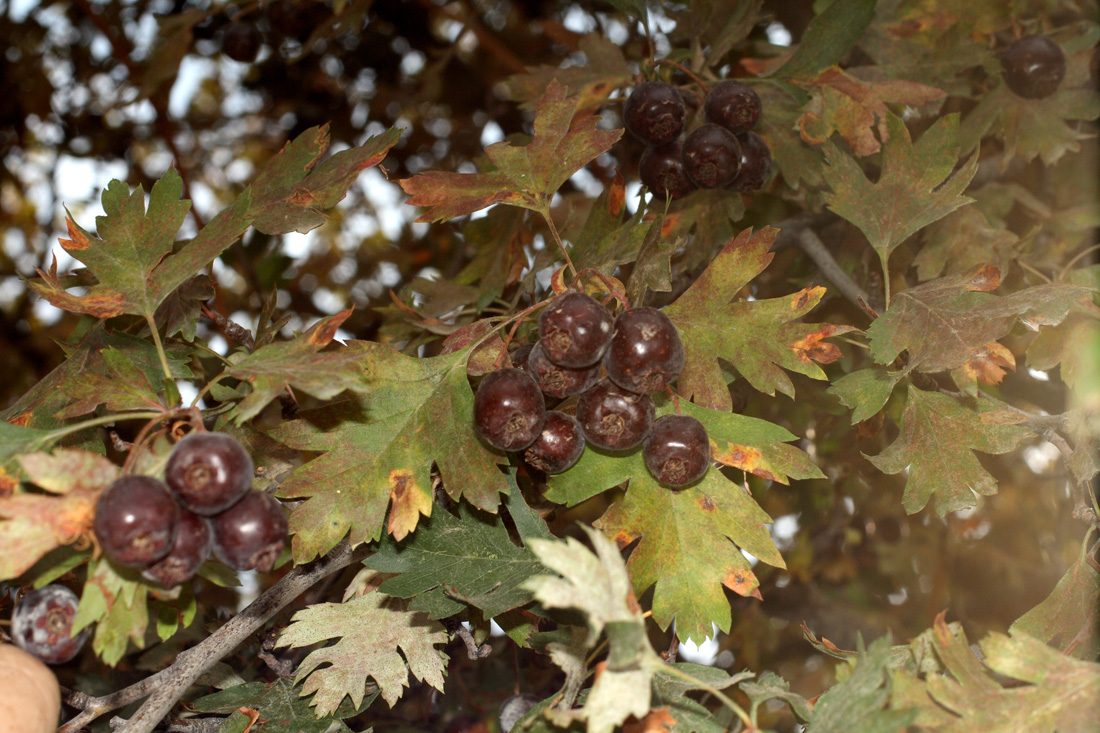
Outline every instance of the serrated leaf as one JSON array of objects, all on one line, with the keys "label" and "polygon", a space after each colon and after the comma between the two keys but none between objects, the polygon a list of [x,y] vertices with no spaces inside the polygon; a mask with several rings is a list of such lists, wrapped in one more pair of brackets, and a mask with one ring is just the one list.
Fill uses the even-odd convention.
[{"label": "serrated leaf", "polygon": [[834,686],[818,699],[806,728],[807,733],[846,733],[853,730],[866,731],[870,733],[895,733],[906,728],[916,717],[916,711],[892,710],[887,708],[890,697],[890,686],[889,659],[891,644],[889,637],[883,637],[872,643],[865,653],[861,652],[850,676],[844,681]]},{"label": "serrated leaf", "polygon": [[908,367],[926,372],[950,371],[964,365],[988,344],[1006,335],[1021,317],[1031,327],[1061,323],[1075,303],[1090,295],[1092,289],[1073,285],[1048,284],[1029,288],[1004,296],[989,294],[1000,285],[1000,273],[994,266],[985,266],[964,274],[944,277],[897,294],[887,311],[867,329],[871,353],[877,363],[889,364],[903,351],[908,351]]},{"label": "serrated leaf", "polygon": [[74,401],[56,414],[63,419],[91,413],[101,404],[114,413],[130,410],[165,410],[162,399],[148,377],[131,358],[129,353],[111,347],[101,350],[100,355],[107,374],[87,373],[70,383],[66,394]]},{"label": "serrated leaf", "polygon": [[[473,394],[466,375],[467,350],[431,358],[406,357],[387,345],[370,342],[350,342],[347,348],[358,355],[358,366],[366,383],[365,394],[308,412],[272,431],[272,436],[292,448],[325,453],[294,472],[281,486],[279,496],[309,498],[290,517],[295,560],[300,563],[327,552],[349,532],[352,545],[378,539],[384,527],[399,541],[415,528],[418,516],[431,514],[431,466],[437,464],[445,490],[455,499],[464,498],[482,511],[495,512],[502,493],[508,493],[508,484],[497,466],[498,456],[479,442],[473,429]],[[385,514],[392,501],[395,506],[387,526]]]},{"label": "serrated leaf", "polygon": [[483,173],[469,174],[429,171],[398,182],[409,196],[408,205],[426,207],[426,211],[416,220],[430,222],[443,221],[474,212],[493,204],[501,203],[544,212],[555,192],[578,170],[611,147],[622,136],[622,130],[607,131],[597,129],[598,117],[586,116],[571,127],[577,105],[576,99],[565,97],[565,91],[556,80],[551,82],[537,104],[533,138],[527,146],[515,147],[505,140],[491,145],[485,151],[495,169]]},{"label": "serrated leaf", "polygon": [[1037,336],[1028,347],[1027,360],[1029,368],[1045,371],[1060,367],[1060,376],[1063,382],[1073,390],[1095,373],[1098,365],[1094,353],[1090,352],[1091,346],[1100,342],[1100,325],[1096,318],[1080,313],[1071,312],[1063,323],[1042,328]]},{"label": "serrated leaf", "polygon": [[990,495],[996,493],[997,482],[979,463],[972,451],[1001,454],[1012,450],[1029,432],[1019,425],[1001,424],[986,418],[1002,409],[1001,403],[986,399],[973,400],[966,404],[953,397],[910,387],[898,437],[889,447],[877,456],[867,456],[868,460],[885,473],[892,474],[907,470],[908,474],[902,502],[907,513],[912,514],[924,507],[931,496],[936,495],[936,513],[940,516],[977,505],[975,494]]},{"label": "serrated leaf", "polygon": [[825,178],[832,191],[824,197],[829,208],[858,227],[868,239],[884,266],[893,250],[912,234],[973,200],[961,195],[977,170],[977,155],[973,156],[956,171],[958,115],[953,114],[942,117],[926,130],[918,142],[913,144],[905,124],[893,114],[887,114],[886,123],[890,139],[884,144],[882,170],[878,180],[872,183],[855,160],[830,142],[824,146],[827,163]]},{"label": "serrated leaf", "polygon": [[612,91],[631,82],[632,71],[626,61],[621,48],[613,43],[603,33],[588,33],[581,36],[577,42],[578,50],[585,55],[585,63],[562,68],[549,65],[528,68],[527,73],[511,75],[506,81],[510,100],[526,103],[542,96],[553,81],[570,90],[579,97],[577,111],[595,109],[603,105]]},{"label": "serrated leaf", "polygon": [[946,268],[947,274],[965,273],[987,263],[1005,271],[1015,257],[1019,239],[1016,234],[1007,229],[994,226],[978,206],[966,206],[929,225],[922,234],[923,243],[914,260],[919,280],[923,282],[938,277]]},{"label": "serrated leaf", "polygon": [[378,690],[368,691],[360,705],[356,706],[346,699],[330,716],[318,717],[305,700],[299,696],[299,691],[289,679],[279,679],[268,684],[257,682],[242,683],[221,691],[190,701],[189,706],[199,713],[231,714],[243,707],[258,711],[261,720],[278,721],[278,725],[296,733],[345,733],[350,730],[342,723],[332,729],[333,723],[353,716],[366,709],[378,696]]},{"label": "serrated leaf", "polygon": [[884,369],[870,368],[856,371],[846,375],[834,382],[826,391],[834,395],[846,406],[853,410],[851,421],[853,425],[868,419],[878,413],[885,405],[902,375],[901,373],[892,373]]},{"label": "serrated leaf", "polygon": [[[386,537],[375,553],[364,561],[368,568],[399,575],[385,581],[378,589],[389,595],[410,600],[410,609],[424,611],[433,619],[445,618],[463,610],[466,604],[479,608],[487,619],[530,602],[530,594],[520,587],[524,581],[541,571],[542,565],[528,547],[520,547],[513,543],[500,515],[489,515],[472,510],[467,503],[459,502],[456,517],[444,510],[436,510],[431,517],[422,521],[416,532],[401,545]],[[517,488],[513,487],[513,492],[504,498],[504,505],[511,516],[523,518],[516,522],[522,540],[551,537],[544,523],[524,502]]]},{"label": "serrated leaf", "polygon": [[765,300],[731,302],[740,289],[769,265],[774,256],[769,250],[779,230],[768,227],[755,234],[746,229],[727,243],[700,277],[665,312],[678,328],[685,347],[685,366],[677,382],[679,393],[708,408],[728,411],[732,409],[732,401],[717,358],[727,360],[758,390],[773,396],[776,390],[793,397],[794,387],[784,369],[818,379],[827,378],[816,362],[828,363],[840,357],[840,350],[822,339],[847,331],[847,327],[825,324],[791,323],[815,307],[825,293],[824,287],[811,287],[789,296]]},{"label": "serrated leaf", "polygon": [[367,678],[373,679],[387,703],[392,707],[403,694],[410,674],[439,690],[443,690],[444,656],[435,646],[445,644],[448,636],[442,626],[421,613],[407,611],[405,602],[376,591],[341,603],[315,604],[294,614],[291,623],[280,635],[277,646],[295,648],[309,646],[328,639],[340,639],[334,644],[311,652],[299,666],[295,678],[295,685],[302,683],[302,696],[317,693],[311,702],[318,718],[333,714],[347,695],[357,708],[365,698]]},{"label": "serrated leaf", "polygon": [[719,668],[690,663],[678,663],[670,666],[692,677],[692,682],[663,670],[658,670],[653,679],[653,706],[665,705],[676,722],[672,730],[676,733],[724,733],[728,731],[733,714],[731,710],[723,706],[714,712],[685,693],[707,688],[723,690],[753,675],[750,671],[731,676]]},{"label": "serrated leaf", "polygon": [[739,687],[749,698],[753,711],[763,703],[772,699],[779,699],[787,703],[798,718],[806,722],[812,717],[812,710],[807,700],[802,696],[790,691],[790,687],[788,682],[772,672],[765,672],[759,680],[742,682]]},{"label": "serrated leaf", "polygon": [[146,602],[147,588],[144,584],[120,576],[106,558],[102,557],[90,565],[77,613],[73,620],[73,633],[94,623],[93,649],[107,665],[114,667],[124,655],[131,640],[139,648],[143,646],[149,613]]},{"label": "serrated leaf", "polygon": [[782,78],[808,77],[823,69],[838,63],[857,42],[874,17],[876,0],[852,0],[848,2],[833,2],[813,18],[803,33],[799,44],[791,58],[774,72],[774,76]]},{"label": "serrated leaf", "polygon": [[1097,610],[1100,599],[1100,570],[1082,554],[1059,581],[1046,599],[1015,621],[1009,628],[1010,634],[1025,633],[1053,646],[1070,656],[1085,660],[1095,660],[1100,650],[1100,615]]},{"label": "serrated leaf", "polygon": [[669,36],[674,48],[688,48],[694,44],[707,48],[707,62],[717,67],[721,59],[737,44],[743,41],[761,20],[762,0],[697,0],[688,5],[662,6],[662,12],[675,21],[675,26]]}]

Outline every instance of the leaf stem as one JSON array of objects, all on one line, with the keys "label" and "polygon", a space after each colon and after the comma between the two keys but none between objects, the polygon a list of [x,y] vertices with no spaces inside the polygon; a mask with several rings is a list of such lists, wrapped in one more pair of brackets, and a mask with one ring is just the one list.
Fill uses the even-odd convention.
[{"label": "leaf stem", "polygon": [[884,312],[890,307],[891,293],[891,283],[888,266],[888,253],[880,256],[883,274],[884,304],[883,310]]},{"label": "leaf stem", "polygon": [[1078,262],[1086,256],[1094,252],[1100,251],[1100,244],[1090,247],[1079,253],[1070,260],[1062,269],[1059,275],[1059,281],[1063,280],[1071,268]]},{"label": "leaf stem", "polygon": [[139,412],[105,415],[62,427],[50,432],[44,441],[54,442],[66,436],[89,428],[125,420],[149,420],[161,417],[166,413],[151,411],[141,411]]},{"label": "leaf stem", "polygon": [[190,405],[193,408],[197,406],[199,402],[209,391],[212,387],[221,381],[224,377],[228,376],[226,372],[223,372],[215,377],[200,389]]},{"label": "leaf stem", "polygon": [[712,695],[720,701],[729,709],[740,718],[744,725],[746,730],[752,731],[757,729],[751,717],[733,700],[718,689],[713,687],[672,665],[662,663],[658,671],[668,673],[703,690]]},{"label": "leaf stem", "polygon": [[168,362],[166,353],[159,334],[158,328],[152,316],[146,316],[146,321],[150,329],[153,341],[166,379],[170,382],[174,381]]},{"label": "leaf stem", "polygon": [[703,81],[693,72],[679,63],[668,59],[660,59],[653,62],[654,67],[662,65],[674,67],[686,75],[699,86],[703,90],[704,94],[708,94],[710,90],[707,84]]},{"label": "leaf stem", "polygon": [[550,214],[549,205],[548,205],[538,212],[543,216],[554,239],[560,251],[564,258],[566,264],[575,278],[577,274],[577,270],[572,261],[567,251]]}]

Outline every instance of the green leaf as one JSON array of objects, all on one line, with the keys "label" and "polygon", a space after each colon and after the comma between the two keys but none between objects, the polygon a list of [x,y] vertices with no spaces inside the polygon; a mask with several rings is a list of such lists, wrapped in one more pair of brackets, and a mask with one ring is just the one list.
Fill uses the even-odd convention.
[{"label": "green leaf", "polygon": [[872,183],[865,175],[858,162],[831,142],[825,144],[827,163],[825,178],[833,192],[824,196],[829,208],[858,227],[869,240],[884,266],[893,250],[912,234],[973,200],[961,195],[977,170],[977,155],[973,156],[956,171],[958,115],[954,114],[944,116],[935,122],[914,146],[905,124],[893,114],[887,114],[886,123],[890,139],[884,144],[882,171],[878,180]]},{"label": "green leaf", "polygon": [[687,48],[697,44],[701,48],[706,47],[708,64],[714,66],[739,43],[745,40],[754,27],[761,21],[762,0],[697,0],[689,4],[672,6],[665,4],[662,8],[663,13],[675,20],[675,27],[669,35],[674,48]]},{"label": "green leaf", "polygon": [[165,409],[163,401],[147,375],[131,358],[130,354],[112,347],[100,351],[106,374],[88,373],[70,382],[67,394],[74,401],[56,415],[62,419],[90,413],[102,404],[111,412],[123,412],[129,410],[151,410],[160,411]]},{"label": "green leaf", "polygon": [[890,696],[889,660],[891,645],[889,637],[883,637],[872,643],[865,653],[861,651],[850,676],[844,681],[834,686],[818,699],[806,729],[807,733],[844,733],[855,730],[870,733],[895,733],[906,728],[915,718],[916,711],[886,709]]},{"label": "green leaf", "polygon": [[966,206],[951,213],[939,221],[928,226],[922,234],[923,243],[914,260],[919,280],[926,281],[937,277],[946,269],[948,274],[965,273],[989,262],[1002,271],[1006,271],[1016,257],[1019,237],[1009,229],[994,226],[978,206]]},{"label": "green leaf", "polygon": [[[445,490],[455,499],[464,498],[482,511],[495,512],[502,493],[508,493],[508,484],[497,466],[498,456],[480,443],[473,429],[473,395],[465,371],[470,349],[432,358],[410,358],[381,343],[353,342],[347,347],[359,356],[358,366],[366,381],[366,394],[301,414],[299,419],[285,423],[272,431],[272,436],[292,448],[325,453],[296,471],[281,485],[279,496],[309,498],[290,517],[295,560],[300,563],[327,552],[349,532],[352,545],[378,539],[384,527],[397,539],[402,539],[415,528],[420,515],[430,516],[432,502],[430,473],[433,462],[438,466]],[[388,525],[385,514],[392,501]]]},{"label": "green leaf", "polygon": [[1073,390],[1095,375],[1098,367],[1095,351],[1091,346],[1100,342],[1100,326],[1095,317],[1072,311],[1064,322],[1057,325],[1044,327],[1030,344],[1027,351],[1027,363],[1030,368],[1045,371],[1060,367],[1059,373],[1063,382]]},{"label": "green leaf", "polygon": [[494,204],[501,203],[545,212],[554,193],[578,170],[611,147],[622,136],[622,130],[607,131],[597,129],[598,117],[587,116],[571,128],[577,104],[575,99],[565,97],[565,91],[556,80],[550,83],[537,105],[533,140],[525,147],[514,147],[507,140],[491,145],[484,151],[495,167],[491,171],[473,174],[429,171],[398,182],[409,195],[408,205],[427,207],[417,221],[443,221],[474,212]]},{"label": "green leaf", "polygon": [[734,366],[758,390],[773,396],[776,390],[793,397],[794,387],[784,369],[818,379],[827,378],[816,362],[829,363],[842,355],[838,347],[823,342],[824,338],[850,330],[831,324],[791,323],[815,307],[825,293],[825,287],[810,287],[789,296],[765,300],[731,302],[741,288],[765,269],[775,256],[769,251],[779,230],[768,227],[755,234],[747,229],[727,243],[704,272],[665,312],[679,329],[685,350],[685,366],[677,382],[677,388],[681,395],[709,408],[728,411],[732,409],[732,401],[718,361],[720,357]]},{"label": "green leaf", "polygon": [[804,697],[790,691],[790,687],[788,682],[772,672],[766,672],[756,681],[750,681],[742,682],[739,686],[749,699],[754,712],[763,703],[772,699],[779,699],[789,704],[793,712],[803,721],[808,721],[812,715],[811,707]]},{"label": "green leaf", "polygon": [[1097,605],[1100,600],[1100,570],[1083,553],[1061,579],[1046,599],[1014,622],[1008,630],[1012,634],[1025,633],[1051,645],[1069,655],[1084,660],[1095,660],[1100,651],[1100,616],[1097,612]]},{"label": "green leaf", "polygon": [[689,663],[678,663],[670,666],[691,677],[693,682],[659,669],[653,678],[653,708],[667,706],[676,724],[673,729],[678,733],[724,733],[729,730],[733,714],[729,707],[721,707],[714,711],[685,694],[690,691],[703,690],[707,687],[720,690],[731,686],[752,675],[750,671],[731,676],[719,668]]},{"label": "green leaf", "polygon": [[878,456],[867,456],[868,460],[885,473],[892,474],[907,470],[908,474],[902,502],[907,513],[912,514],[924,507],[931,496],[936,495],[936,513],[940,516],[977,505],[976,494],[989,495],[996,493],[997,481],[979,463],[972,451],[1001,454],[1012,450],[1029,432],[1021,426],[1001,423],[998,414],[1003,408],[1001,403],[986,399],[963,401],[943,394],[923,391],[910,386],[898,438]]},{"label": "green leaf", "polygon": [[125,654],[131,640],[138,648],[144,647],[145,633],[149,618],[149,613],[146,602],[147,588],[144,584],[120,576],[106,558],[102,557],[89,566],[87,579],[76,615],[73,620],[73,633],[94,623],[93,649],[108,666],[115,666]]},{"label": "green leaf", "polygon": [[318,717],[309,707],[306,701],[299,696],[299,691],[289,679],[279,679],[271,683],[253,682],[237,685],[194,700],[189,703],[196,713],[219,714],[231,714],[242,708],[256,710],[261,720],[278,721],[279,726],[300,733],[347,733],[351,730],[342,724],[332,729],[333,722],[352,717],[368,707],[378,696],[378,689],[372,685],[358,707],[346,699],[330,716]]},{"label": "green leaf", "polygon": [[346,695],[357,709],[365,700],[368,677],[374,679],[383,698],[392,707],[403,694],[410,674],[438,690],[443,690],[444,655],[434,647],[447,643],[447,635],[442,626],[425,615],[407,610],[406,603],[376,591],[339,603],[315,604],[295,613],[290,624],[280,636],[276,646],[296,648],[310,646],[329,639],[340,639],[336,643],[310,652],[298,667],[294,684],[303,683],[302,696],[317,693],[311,702],[318,718],[333,715]]},{"label": "green leaf", "polygon": [[[457,506],[457,517],[445,510],[437,509],[430,518],[423,520],[415,533],[400,545],[387,537],[364,564],[379,571],[400,574],[383,583],[378,589],[392,596],[411,599],[410,609],[425,612],[433,619],[445,618],[465,609],[464,603],[480,609],[487,619],[530,602],[531,595],[520,587],[523,582],[540,571],[542,565],[528,547],[514,545],[500,515],[489,515],[472,509],[462,501]],[[513,519],[525,544],[532,538],[550,539],[550,534],[541,518],[526,505],[517,487],[502,502]]]},{"label": "green leaf", "polygon": [[0,485],[10,488],[8,484],[15,481],[5,468],[12,459],[20,454],[32,451],[44,445],[50,440],[51,432],[47,430],[41,430],[0,421]]},{"label": "green leaf", "polygon": [[774,72],[773,76],[784,78],[810,77],[823,69],[838,63],[857,43],[874,16],[876,0],[838,0],[829,4],[824,11],[814,17],[802,35],[801,41],[790,59]]},{"label": "green leaf", "polygon": [[[512,75],[506,81],[510,100],[526,103],[541,97],[553,81],[579,95],[577,110],[594,109],[605,103],[611,92],[631,82],[632,71],[625,58],[622,49],[601,33],[588,33],[581,36],[577,42],[578,50],[584,54],[586,63],[565,68],[549,65],[543,65],[528,69],[526,73]],[[642,7],[644,20],[644,2],[638,1]]]},{"label": "green leaf", "polygon": [[846,406],[853,410],[851,421],[853,425],[868,419],[878,413],[886,404],[902,374],[876,368],[857,370],[833,382],[826,391],[836,396]]}]

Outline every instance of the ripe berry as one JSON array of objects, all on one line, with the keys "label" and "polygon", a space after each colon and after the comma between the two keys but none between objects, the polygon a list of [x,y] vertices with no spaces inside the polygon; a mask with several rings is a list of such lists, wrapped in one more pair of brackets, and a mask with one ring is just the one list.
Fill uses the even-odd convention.
[{"label": "ripe berry", "polygon": [[210,520],[213,533],[213,550],[218,559],[235,570],[258,570],[262,572],[270,571],[281,554],[287,537],[288,523],[284,510],[278,500],[263,491],[252,491],[238,503]]},{"label": "ripe berry", "polygon": [[528,373],[520,369],[513,368],[494,371],[484,377],[475,396],[474,407],[474,417],[475,427],[479,435],[492,446],[505,451],[516,451],[524,449],[536,439],[542,426],[546,413],[544,397],[539,387]]},{"label": "ripe berry", "polygon": [[510,358],[513,366],[520,369],[525,369],[527,365],[529,356],[535,346],[531,344],[523,344],[510,353]]},{"label": "ripe berry", "polygon": [[708,123],[700,126],[690,133],[682,145],[682,158],[685,171],[690,179],[700,188],[718,188],[726,186],[735,179],[740,169],[741,152],[739,143],[735,135],[719,125]]},{"label": "ripe berry", "polygon": [[603,380],[580,396],[577,405],[577,418],[589,443],[608,450],[627,450],[636,446],[644,440],[653,423],[655,411],[653,400],[647,395],[639,394],[622,389],[608,380]]},{"label": "ripe berry", "polygon": [[1040,99],[1049,96],[1055,92],[1065,76],[1066,66],[1064,53],[1057,44],[1045,36],[1031,35],[1018,39],[1004,50],[1001,57],[1003,76],[1008,87],[1018,96],[1029,99]]},{"label": "ripe berry", "polygon": [[176,586],[192,578],[199,568],[209,557],[212,546],[212,534],[209,522],[206,518],[185,510],[181,510],[175,542],[167,555],[144,570],[143,576],[168,588]]},{"label": "ripe berry", "polygon": [[668,198],[674,200],[694,192],[697,187],[686,174],[682,159],[682,147],[678,140],[658,147],[647,147],[639,160],[639,176],[642,183],[659,199]]},{"label": "ripe berry", "polygon": [[211,516],[227,509],[246,494],[251,487],[254,469],[251,457],[236,439],[225,433],[196,432],[190,434],[177,443],[170,456],[166,468],[167,483],[183,506],[191,511],[204,516]]},{"label": "ripe berry", "polygon": [[675,86],[664,82],[650,82],[641,83],[634,89],[625,103],[624,112],[624,119],[627,129],[638,138],[650,145],[661,145],[672,141],[678,136],[683,128],[686,115],[686,109],[682,98]]},{"label": "ripe berry", "polygon": [[573,369],[557,365],[548,358],[540,340],[531,351],[527,359],[526,369],[544,393],[553,397],[561,398],[582,393],[595,384],[600,378],[600,365],[599,361],[588,367]]},{"label": "ripe berry", "polygon": [[587,294],[571,291],[561,295],[542,312],[539,322],[540,342],[548,358],[556,364],[575,369],[590,366],[601,359],[610,340],[613,327],[613,319],[608,309]]},{"label": "ripe berry", "polygon": [[145,566],[165,556],[173,546],[179,518],[179,508],[165,484],[150,476],[128,475],[116,480],[98,499],[93,525],[95,535],[104,552],[116,563],[129,567]]},{"label": "ripe berry", "polygon": [[753,128],[759,119],[762,107],[760,97],[748,86],[736,80],[725,80],[714,86],[708,94],[704,103],[704,113],[708,122],[717,124],[736,134],[747,132]]},{"label": "ripe berry", "polygon": [[583,453],[585,446],[584,432],[576,418],[558,411],[548,411],[543,428],[539,436],[524,452],[524,460],[531,466],[547,474],[563,473],[577,463]]},{"label": "ripe berry", "polygon": [[687,485],[701,478],[708,471],[711,456],[709,438],[705,427],[695,418],[684,415],[669,414],[657,419],[643,444],[643,458],[650,473],[662,484],[675,487]]},{"label": "ripe berry", "polygon": [[616,320],[614,334],[603,363],[610,380],[624,389],[639,393],[648,393],[662,390],[677,377],[683,368],[685,355],[683,345],[675,326],[665,314],[655,308],[641,307],[624,311]]},{"label": "ripe berry", "polygon": [[225,55],[234,60],[245,63],[251,63],[255,61],[262,44],[262,35],[252,22],[238,21],[230,24],[224,32],[222,40],[222,50]]},{"label": "ripe berry", "polygon": [[67,587],[57,584],[51,584],[21,596],[13,608],[11,632],[12,640],[20,648],[49,664],[62,664],[74,658],[82,648],[91,630],[87,628],[72,637],[72,624],[80,602],[77,595]]},{"label": "ripe berry", "polygon": [[770,149],[764,140],[757,133],[749,132],[737,137],[741,146],[741,164],[739,174],[729,186],[730,189],[742,193],[752,193],[761,189],[767,181],[771,171],[772,159]]}]

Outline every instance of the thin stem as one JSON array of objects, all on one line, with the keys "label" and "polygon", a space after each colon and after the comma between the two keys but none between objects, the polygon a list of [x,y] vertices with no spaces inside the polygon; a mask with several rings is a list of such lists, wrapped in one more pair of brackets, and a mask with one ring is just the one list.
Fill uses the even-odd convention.
[{"label": "thin stem", "polygon": [[546,222],[551,233],[560,250],[569,269],[576,278],[577,271],[567,251],[550,214],[548,206],[539,212]]},{"label": "thin stem", "polygon": [[165,377],[170,382],[175,380],[172,374],[168,363],[167,356],[162,343],[157,326],[152,316],[146,316],[146,320],[151,332],[152,336]]},{"label": "thin stem", "polygon": [[662,665],[659,669],[690,683],[694,686],[707,692],[715,697],[741,719],[747,730],[757,730],[750,716],[734,701],[722,692],[672,665]]},{"label": "thin stem", "polygon": [[1017,262],[1021,268],[1037,276],[1047,284],[1051,284],[1052,280],[1051,278],[1034,267],[1022,261]]},{"label": "thin stem", "polygon": [[703,81],[692,71],[677,62],[666,59],[654,60],[654,66],[658,66],[662,65],[674,67],[686,75],[700,87],[703,89],[704,94],[708,94],[710,90],[707,84]]},{"label": "thin stem", "polygon": [[891,284],[888,266],[888,254],[884,255],[880,255],[880,259],[883,273],[884,303],[883,311],[887,310],[890,306],[891,294]]},{"label": "thin stem", "polygon": [[1100,250],[1100,244],[1089,247],[1071,259],[1063,268],[1059,276],[1059,280],[1062,280],[1069,271],[1076,263],[1089,254]]},{"label": "thin stem", "polygon": [[228,375],[224,372],[223,372],[203,386],[191,403],[190,407],[195,408],[203,397],[208,393],[210,389]]},{"label": "thin stem", "polygon": [[70,425],[51,431],[45,441],[53,442],[66,436],[89,428],[125,420],[149,420],[158,418],[166,414],[161,412],[147,411],[136,412],[101,416]]},{"label": "thin stem", "polygon": [[[797,245],[814,263],[823,276],[835,285],[845,298],[862,310],[860,299],[865,303],[870,302],[870,297],[858,284],[854,282],[840,266],[819,237],[814,231],[808,228],[804,228],[798,231],[794,239]],[[889,292],[887,288],[887,302],[889,298]]]}]

